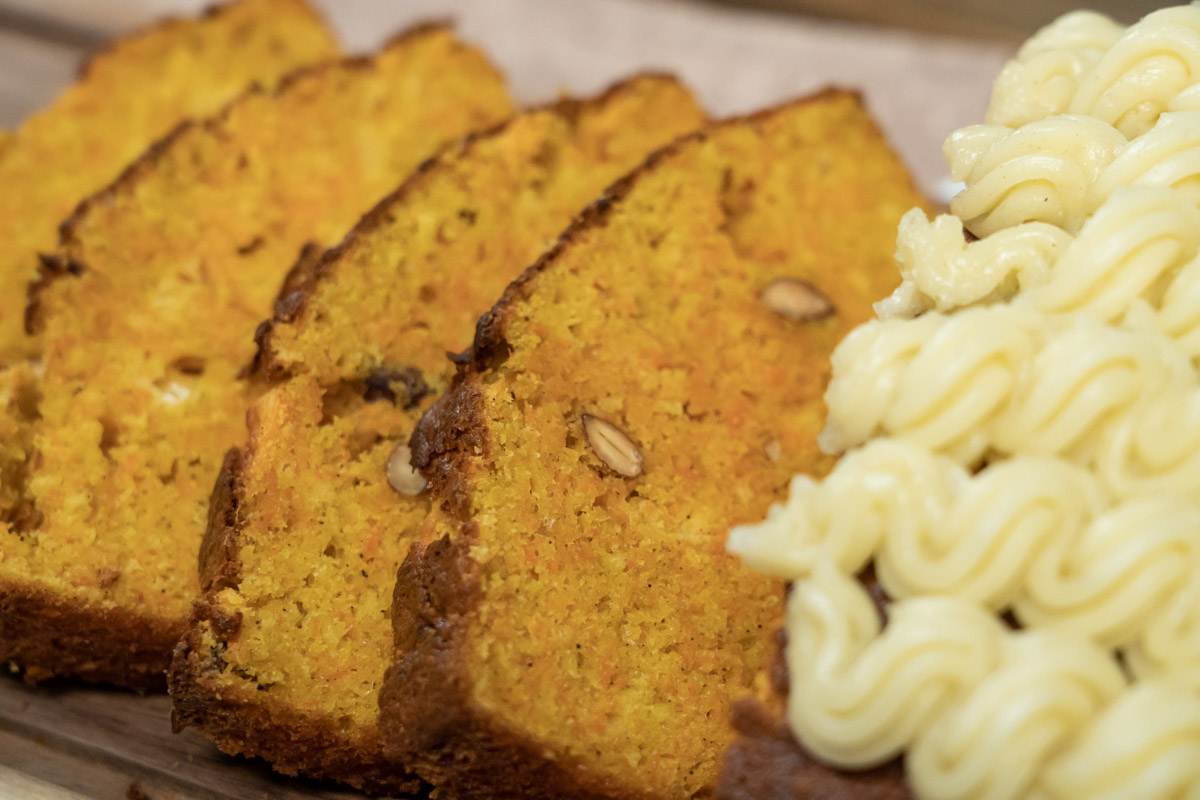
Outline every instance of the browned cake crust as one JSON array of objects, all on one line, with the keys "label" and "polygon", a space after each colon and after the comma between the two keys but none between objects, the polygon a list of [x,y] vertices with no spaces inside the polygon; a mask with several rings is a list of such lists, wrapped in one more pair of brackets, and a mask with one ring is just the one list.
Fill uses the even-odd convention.
[{"label": "browned cake crust", "polygon": [[[346,236],[339,244],[326,250],[313,245],[305,247],[285,277],[274,304],[272,317],[262,322],[254,334],[257,348],[254,358],[245,371],[247,376],[270,381],[280,381],[288,376],[289,368],[279,360],[274,341],[275,330],[280,325],[293,322],[310,302],[320,281],[329,279],[329,271],[346,253],[356,248],[377,229],[390,223],[394,206],[408,195],[418,189],[428,173],[435,169],[439,161],[436,155],[425,161],[393,191],[378,202]],[[584,99],[566,97],[529,109],[529,113],[545,110],[570,118],[578,117],[588,108],[602,108],[620,95],[629,91],[631,82],[640,79],[675,79],[669,73],[647,71],[612,85],[599,95]],[[497,136],[513,123],[513,118],[492,126],[471,132],[456,146],[465,152],[473,148],[478,142]],[[438,23],[427,23],[435,28]]]},{"label": "browned cake crust", "polygon": [[[184,631],[187,612],[168,620],[168,615],[94,603],[76,602],[68,589],[60,590],[54,579],[25,581],[0,579],[0,664],[10,660],[24,669],[26,679],[33,682],[57,674],[76,674],[85,680],[109,682],[141,689],[164,689],[172,652]],[[342,70],[367,73],[372,67],[372,57],[317,63],[292,71],[269,88],[251,86],[217,113],[198,121],[185,121],[141,154],[107,187],[87,197],[60,228],[61,253],[78,245],[79,229],[91,213],[129,195],[143,178],[159,169],[177,141],[199,131],[213,132],[236,115],[237,109],[251,99],[280,97],[307,79]],[[29,288],[25,320],[27,331],[36,332],[54,317],[47,300],[62,283],[89,276],[85,258],[62,255],[43,259],[41,279]],[[429,23],[412,27],[390,41],[381,52],[388,52],[401,44],[448,28],[444,23]],[[506,95],[502,108],[481,118],[488,125],[508,114]],[[447,132],[439,147],[472,128],[464,122],[459,129]],[[18,507],[42,518],[32,502]],[[413,784],[407,780],[390,786],[403,790]],[[173,367],[188,375],[188,364],[180,362]],[[326,753],[317,758],[335,762],[335,756]],[[435,148],[412,153],[413,160]],[[253,240],[245,246],[255,249],[261,240]],[[106,589],[104,574],[100,574],[100,589]],[[407,163],[397,176],[405,174],[412,166]],[[378,191],[373,189],[365,199],[373,199]]]},{"label": "browned cake crust", "polygon": [[[457,653],[475,585],[468,542],[451,543],[447,537],[426,546],[415,546],[398,573],[393,620],[397,653],[408,652],[393,673],[407,682],[406,702],[386,688],[382,700],[390,745],[403,738],[402,747],[437,752],[449,779],[464,772],[477,781],[453,784],[467,798],[477,791],[493,797],[612,797],[611,788],[597,795],[582,789],[568,765],[549,766],[531,741],[498,725],[487,715],[462,703],[466,685]],[[820,763],[799,744],[782,719],[781,706],[772,709],[750,697],[735,703],[732,724],[739,736],[726,753],[715,797],[725,800],[910,800],[899,760],[866,772],[842,772]],[[422,431],[445,442],[454,420],[470,419],[470,406],[442,416]],[[786,694],[786,670],[781,653],[771,678],[781,696]],[[489,779],[488,775],[505,778],[503,786]]]},{"label": "browned cake crust", "polygon": [[[169,684],[174,703],[173,722],[177,730],[194,724],[225,751],[265,757],[280,772],[337,779],[370,792],[411,793],[423,786],[403,769],[399,761],[386,758],[378,728],[360,737],[351,726],[339,730],[328,717],[305,714],[283,703],[251,702],[222,691],[221,674],[231,671],[220,651],[235,640],[243,623],[240,613],[235,620],[214,598],[223,589],[237,587],[245,575],[240,553],[247,540],[253,543],[254,527],[244,521],[243,498],[252,496],[245,475],[262,445],[252,439],[249,445],[228,451],[210,500],[208,523],[201,547],[199,565],[202,594],[170,667]],[[275,301],[273,318],[261,324],[256,333],[259,350],[245,375],[266,385],[286,382],[290,369],[280,361],[273,342],[277,326],[293,322],[311,301],[321,281],[334,281],[343,255],[363,246],[377,230],[394,224],[395,208],[423,186],[443,159],[432,157],[365,215],[336,248],[306,247],[284,280]],[[582,100],[567,98],[531,110],[530,115],[547,111],[572,121],[635,92],[637,80],[667,80],[666,76],[645,75],[616,84],[602,95]],[[521,122],[522,116],[471,133],[454,147],[465,154]],[[416,369],[409,395],[418,399],[429,390]],[[342,379],[357,392],[371,392],[370,380],[352,377]],[[230,656],[235,673],[239,664]],[[656,141],[667,141],[665,133]]]},{"label": "browned cake crust", "polygon": [[[538,744],[473,703],[465,668],[468,618],[481,600],[478,563],[468,556],[477,528],[470,519],[468,487],[464,478],[468,460],[489,458],[489,445],[481,412],[481,385],[491,365],[504,360],[510,347],[505,336],[506,317],[537,275],[553,265],[562,251],[607,223],[611,208],[628,194],[641,176],[682,147],[708,138],[704,129],[658,151],[583,212],[552,248],[510,285],[495,306],[479,320],[472,349],[458,357],[459,371],[450,390],[431,407],[411,436],[412,462],[437,488],[443,511],[459,521],[458,536],[414,546],[398,572],[393,609],[396,656],[380,695],[381,720],[387,751],[414,765],[423,778],[457,796],[498,798],[643,797],[630,791],[634,781],[619,783],[585,770],[568,759],[550,760]],[[816,794],[788,795],[799,797],[867,797],[882,800],[906,796],[896,792],[898,773],[891,769],[869,777],[847,777],[801,756],[788,762],[788,769],[800,769],[800,781],[810,780]],[[778,732],[760,725],[750,730],[773,733],[774,738],[758,736],[754,741],[775,742],[775,751],[783,752]],[[845,93],[831,89],[797,102],[816,100]],[[750,122],[778,111],[770,109],[744,118]],[[879,786],[879,794],[856,794],[869,786]]]},{"label": "browned cake crust", "polygon": [[296,67],[336,57],[340,52],[333,34],[320,15],[303,0],[228,0],[201,10],[193,16],[165,18],[110,41],[81,61],[74,84],[12,132],[0,132],[0,156],[7,156],[3,179],[11,201],[0,210],[0,218],[13,224],[4,228],[3,266],[0,277],[0,362],[11,364],[39,355],[42,344],[22,331],[22,304],[26,284],[36,278],[37,255],[55,246],[55,225],[71,212],[71,204],[106,185],[117,172],[181,119],[209,116],[257,81],[270,85]]},{"label": "browned cake crust", "polygon": [[[469,702],[470,691],[464,667],[467,615],[479,601],[477,564],[468,557],[471,531],[467,490],[459,478],[465,473],[457,462],[479,449],[487,456],[487,438],[482,429],[478,383],[492,359],[506,351],[502,317],[532,278],[553,262],[557,254],[589,228],[603,225],[608,209],[629,191],[639,175],[676,147],[678,143],[659,150],[587,208],[552,248],[510,285],[493,308],[480,319],[471,351],[460,356],[459,372],[451,389],[434,403],[416,428],[411,440],[413,466],[442,487],[443,506],[462,522],[463,537],[452,542],[447,537],[427,545],[415,544],[398,572],[392,613],[396,656],[380,694],[381,724],[387,750],[403,760],[420,759],[422,778],[457,795],[554,800],[558,798],[637,798],[624,787],[599,781],[568,761],[548,761],[536,743]],[[704,138],[701,131],[679,141]]]},{"label": "browned cake crust", "polygon": [[140,690],[163,691],[166,683],[165,674],[171,649],[182,633],[182,627],[171,620],[154,619],[119,608],[101,609],[74,604],[64,597],[29,585],[12,582],[0,582],[0,664],[11,661],[22,665],[24,679],[32,684],[56,674],[72,673],[84,681],[110,683]]},{"label": "browned cake crust", "polygon": [[[796,740],[783,717],[788,687],[788,673],[785,659],[786,631],[782,629],[777,634],[778,651],[770,676],[774,692],[770,704],[748,698],[738,701],[733,708],[732,723],[739,736],[726,752],[715,796],[721,800],[911,800],[905,783],[901,763],[898,759],[873,770],[852,773],[835,770],[819,762]],[[862,578],[874,597],[881,616],[885,616],[887,601],[871,569]]]},{"label": "browned cake crust", "polygon": [[[295,68],[282,77],[269,90],[259,84],[252,85],[217,113],[202,120],[185,119],[148,147],[104,188],[81,200],[69,216],[59,226],[60,250],[64,251],[77,242],[76,230],[81,220],[85,219],[93,207],[109,204],[117,197],[130,191],[144,175],[153,171],[175,142],[193,128],[217,130],[228,117],[231,109],[248,94],[278,96],[285,93],[290,87],[311,76],[340,69],[368,69],[371,65],[373,56],[363,55],[309,64]],[[87,265],[51,254],[40,256],[38,279],[29,283],[24,319],[25,332],[32,335],[41,332],[42,324],[41,294],[57,279],[81,275]],[[310,242],[302,251],[296,263],[286,275],[276,306],[283,302],[293,285],[308,277],[308,270],[314,267],[323,250]],[[453,26],[451,22],[443,20],[430,20],[415,24],[391,37],[380,47],[381,51],[439,30],[450,30]],[[225,6],[218,5],[205,10],[205,16],[218,15]],[[162,25],[176,24],[176,20],[167,19]]]},{"label": "browned cake crust", "polygon": [[733,724],[740,736],[726,753],[716,796],[722,800],[908,800],[910,795],[905,786],[899,761],[865,772],[852,773],[840,772],[818,762],[802,748],[782,721],[757,701],[747,698],[734,705]]},{"label": "browned cake crust", "polygon": [[241,449],[235,447],[227,451],[210,497],[208,519],[198,558],[198,566],[202,591],[206,592],[215,587],[230,585],[234,582],[239,571],[234,544],[234,538],[238,531],[238,489],[243,466],[244,455]]},{"label": "browned cake crust", "polygon": [[[210,672],[220,674],[225,666],[220,649],[204,646],[198,621],[206,621],[224,638],[235,636],[241,625],[241,615],[231,616],[202,599],[194,603],[192,624],[176,635],[177,643],[168,676],[173,701],[172,724],[175,733],[196,724],[227,753],[259,755],[271,763],[272,768],[284,774],[336,779],[373,794],[415,794],[423,785],[383,754],[383,742],[377,738],[348,745],[345,738],[329,728],[328,721],[281,706],[269,706],[223,695],[203,677]],[[238,505],[243,452],[236,447],[228,450],[210,499],[208,522],[198,558],[203,592],[235,584],[240,571],[235,540],[239,530]]]},{"label": "browned cake crust", "polygon": [[[73,674],[84,681],[110,683],[135,689],[165,691],[172,651],[185,629],[179,622],[155,620],[122,608],[100,611],[36,587],[13,582],[0,581],[0,663],[11,661],[21,665],[26,682],[33,683],[53,675]],[[144,172],[151,171],[176,139],[193,126],[214,123],[186,120],[148,148],[107,187],[82,201],[59,229],[63,243],[74,241],[76,224],[93,205],[103,204],[133,185]],[[41,296],[54,281],[81,275],[87,266],[55,256],[42,256],[37,280],[29,284],[24,324],[28,334],[40,333],[42,325]],[[323,64],[300,70],[306,72],[329,68]],[[248,92],[265,92],[261,87],[251,87]],[[214,529],[210,510],[209,533]],[[280,86],[294,79],[294,72]],[[223,468],[218,488],[226,475]],[[224,467],[231,466],[228,456]]]},{"label": "browned cake crust", "polygon": [[[390,672],[381,697],[381,721],[388,747],[406,754],[424,750],[422,776],[462,797],[527,798],[638,798],[625,789],[583,774],[575,763],[547,760],[535,742],[499,723],[495,718],[463,701],[469,694],[460,656],[466,617],[475,596],[477,575],[467,554],[470,544],[464,538],[452,543],[447,536],[426,546],[415,545],[398,572],[393,619],[397,651],[409,654]],[[404,697],[389,689],[399,679],[406,683]]]},{"label": "browned cake crust", "polygon": [[[59,226],[59,236],[62,249],[77,242],[76,230],[81,220],[85,218],[93,207],[111,203],[113,199],[131,190],[146,173],[152,172],[176,140],[180,139],[190,129],[198,125],[214,125],[212,121],[189,120],[182,121],[161,138],[153,143],[122,170],[112,182],[97,192],[81,200],[72,212]],[[26,333],[32,335],[41,333],[45,324],[42,296],[56,280],[81,276],[87,268],[84,263],[56,254],[40,254],[37,279],[27,285],[24,315],[24,328]],[[246,93],[266,91],[257,85],[247,88]]]},{"label": "browned cake crust", "polygon": [[[176,732],[202,718],[206,736],[220,742],[224,752],[253,754],[267,760],[273,769],[286,775],[336,779],[372,795],[410,796],[421,792],[421,782],[398,771],[397,766],[382,755],[382,742],[362,743],[349,747],[321,721],[285,708],[269,708],[263,705],[212,696],[201,682],[194,680],[194,671],[179,670],[171,675],[172,688],[181,695],[173,704],[172,725]],[[197,660],[202,670],[204,655],[190,649],[194,644],[186,639],[178,644],[180,654],[173,663],[178,667],[180,659]],[[288,737],[264,735],[269,731],[288,730]],[[200,605],[196,612],[203,615],[207,607]],[[206,658],[220,658],[210,653]]]}]

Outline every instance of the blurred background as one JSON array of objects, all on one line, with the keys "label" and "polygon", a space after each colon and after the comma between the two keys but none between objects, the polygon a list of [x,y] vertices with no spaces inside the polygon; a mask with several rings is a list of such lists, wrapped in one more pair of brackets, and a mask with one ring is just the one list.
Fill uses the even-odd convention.
[{"label": "blurred background", "polygon": [[[857,22],[870,25],[893,26],[926,32],[1017,42],[1059,15],[1081,6],[1071,0],[1014,0],[1007,2],[992,0],[694,0],[698,2]],[[45,32],[83,42],[101,38],[106,34],[173,9],[195,9],[205,6],[204,0],[19,0],[0,0],[0,13],[8,24],[23,22],[35,28],[43,27]],[[1127,23],[1167,3],[1153,0],[1084,0],[1086,7],[1105,13]]]},{"label": "blurred background", "polygon": [[[1021,40],[1060,14],[1084,4],[1128,24],[1164,3],[1145,0],[912,0],[308,0],[323,12],[350,51],[368,50],[404,26],[429,18],[454,18],[463,36],[481,45],[505,71],[519,100],[540,103],[564,91],[589,93],[635,71],[648,68],[672,71],[689,83],[714,115],[742,113],[832,84],[859,88],[926,190],[940,197],[945,170],[939,144],[952,129],[981,120],[993,77]],[[13,128],[71,82],[82,59],[111,38],[164,16],[193,14],[214,0],[0,0],[0,128]]]},{"label": "blurred background", "polygon": [[1018,42],[1060,15],[1079,8],[1087,8],[1105,13],[1117,20],[1128,24],[1155,9],[1172,3],[1152,0],[1014,0],[1003,2],[993,0],[715,0],[727,4],[887,26],[894,26],[932,33]]}]

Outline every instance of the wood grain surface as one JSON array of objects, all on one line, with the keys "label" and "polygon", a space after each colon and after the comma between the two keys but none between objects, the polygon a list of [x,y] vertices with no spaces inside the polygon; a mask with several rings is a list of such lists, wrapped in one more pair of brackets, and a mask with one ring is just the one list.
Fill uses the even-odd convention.
[{"label": "wood grain surface", "polygon": [[275,775],[261,761],[227,757],[220,753],[194,729],[175,735],[171,734],[169,697],[158,695],[141,696],[127,692],[61,682],[33,688],[6,674],[0,681],[0,798],[100,798],[228,800],[251,800],[256,798],[348,800],[362,795],[336,786]]}]

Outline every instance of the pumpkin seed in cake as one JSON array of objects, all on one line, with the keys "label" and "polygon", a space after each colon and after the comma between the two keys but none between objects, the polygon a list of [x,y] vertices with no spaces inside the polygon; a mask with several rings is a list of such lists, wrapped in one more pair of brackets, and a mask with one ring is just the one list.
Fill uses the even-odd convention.
[{"label": "pumpkin seed in cake", "polygon": [[763,292],[762,298],[767,307],[779,314],[797,321],[805,321],[822,319],[834,313],[835,309],[831,301],[819,290],[809,282],[794,278],[777,278],[770,283]]},{"label": "pumpkin seed in cake", "polygon": [[642,473],[642,456],[628,436],[615,426],[601,418],[585,414],[582,418],[583,427],[589,443],[597,457],[617,473],[627,477],[636,477]]}]

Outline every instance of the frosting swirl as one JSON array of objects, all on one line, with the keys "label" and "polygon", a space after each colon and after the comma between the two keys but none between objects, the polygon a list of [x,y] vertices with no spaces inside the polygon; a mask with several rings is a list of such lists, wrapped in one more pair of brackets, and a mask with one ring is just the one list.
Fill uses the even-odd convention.
[{"label": "frosting swirl", "polygon": [[[1030,40],[997,80],[987,122],[952,134],[945,146],[953,177],[966,183],[947,214],[930,220],[916,208],[901,220],[896,258],[904,282],[835,350],[821,448],[844,457],[822,481],[796,476],[787,503],[773,506],[764,523],[733,528],[727,546],[754,568],[793,580],[788,609],[789,724],[815,755],[843,768],[865,768],[904,754],[908,782],[919,798],[1200,798],[1200,99],[1200,4],[1155,12],[1127,29],[1096,13],[1068,14]],[[870,564],[891,600],[882,616],[854,576]]]},{"label": "frosting swirl", "polygon": [[1200,783],[1200,697],[1171,681],[1150,680],[1129,684],[1108,652],[1061,631],[1012,631],[968,601],[944,595],[893,602],[884,629],[863,587],[824,560],[806,580],[796,583],[788,604],[789,627],[805,634],[789,640],[786,657],[793,678],[788,707],[790,725],[819,758],[846,768],[866,768],[907,750],[906,775],[917,796],[924,798],[981,798],[1005,800],[1027,797],[1073,800],[1082,797],[1174,798],[1189,795]]},{"label": "frosting swirl", "polygon": [[1015,127],[1056,114],[1084,114],[1109,124],[1131,139],[1149,130],[1163,111],[1196,107],[1195,85],[1200,82],[1200,10],[1195,5],[1162,9],[1150,14],[1125,30],[1102,15],[1086,12],[1068,15],[1036,35],[1004,69],[994,85],[992,99],[986,118],[989,124]]},{"label": "frosting swirl", "polygon": [[1171,676],[1200,692],[1200,505],[1173,494],[1114,500],[1094,474],[1057,458],[1018,457],[997,462],[972,475],[951,460],[908,442],[878,439],[847,455],[821,484],[801,475],[793,480],[788,504],[773,507],[765,523],[731,530],[728,548],[759,570],[795,580],[807,578],[821,559],[827,559],[846,575],[858,573],[873,559],[880,585],[894,598],[947,595],[971,601],[992,612],[1010,608],[1022,626],[1067,631],[1105,647],[1128,648],[1132,670],[1138,677]]},{"label": "frosting swirl", "polygon": [[834,375],[827,393],[828,421],[819,441],[826,452],[839,453],[879,435],[897,436],[949,455],[964,464],[975,464],[989,452],[1062,455],[1089,466],[1105,444],[1110,457],[1119,452],[1105,436],[1144,431],[1142,440],[1154,437],[1150,415],[1163,404],[1190,403],[1197,390],[1197,377],[1182,357],[1160,336],[1110,327],[1087,314],[1053,316],[1037,313],[1025,303],[970,308],[948,316],[930,312],[915,319],[872,320],[851,332],[832,356]]}]

